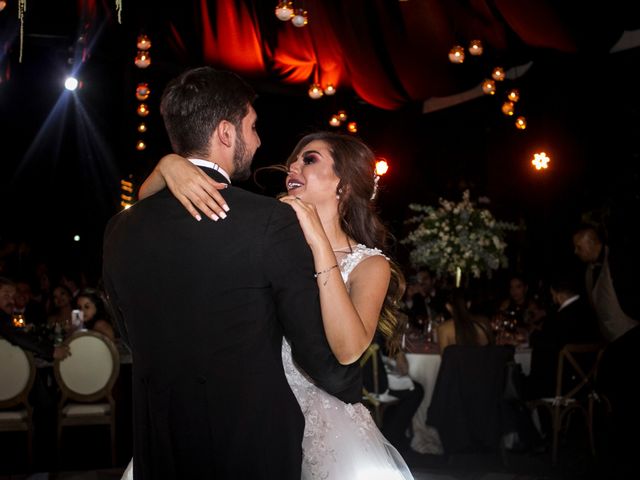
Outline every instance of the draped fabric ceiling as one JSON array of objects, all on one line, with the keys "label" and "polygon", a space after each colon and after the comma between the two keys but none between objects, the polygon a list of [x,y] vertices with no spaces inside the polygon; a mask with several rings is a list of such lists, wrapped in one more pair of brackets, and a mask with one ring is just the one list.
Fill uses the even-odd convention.
[{"label": "draped fabric ceiling", "polygon": [[[174,2],[159,13],[157,4],[145,6],[138,13],[143,24],[153,18],[153,25],[170,35],[173,54],[190,64],[205,63],[232,70],[249,78],[274,80],[279,83],[306,88],[310,83],[333,84],[339,89],[351,89],[366,102],[384,109],[397,109],[408,103],[456,93],[478,84],[486,73],[449,63],[447,53],[455,42],[465,46],[473,39],[480,39],[485,47],[486,69],[499,64],[506,67],[532,58],[546,50],[572,54],[584,52],[607,52],[625,30],[636,28],[640,25],[639,9],[631,1],[611,0],[606,9],[599,3],[553,0],[318,0],[294,1],[294,7],[300,6],[308,10],[309,24],[298,29],[289,22],[281,22],[273,15],[277,0],[196,0],[187,8],[184,2]],[[124,0],[124,22],[133,22],[127,15],[128,0]]]}]

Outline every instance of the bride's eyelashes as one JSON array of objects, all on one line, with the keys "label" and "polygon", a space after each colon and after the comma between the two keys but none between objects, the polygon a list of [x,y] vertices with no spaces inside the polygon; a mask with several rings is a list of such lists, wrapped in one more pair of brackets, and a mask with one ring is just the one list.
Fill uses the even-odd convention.
[{"label": "bride's eyelashes", "polygon": [[310,153],[308,153],[303,155],[303,164],[307,165],[315,163],[316,159],[315,155]]}]

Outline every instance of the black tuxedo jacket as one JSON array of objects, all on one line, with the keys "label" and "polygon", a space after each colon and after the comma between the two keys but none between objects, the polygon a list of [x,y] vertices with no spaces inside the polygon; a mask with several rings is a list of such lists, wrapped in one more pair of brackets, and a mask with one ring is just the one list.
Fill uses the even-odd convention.
[{"label": "black tuxedo jacket", "polygon": [[[223,194],[231,209],[227,220],[196,222],[166,189],[113,217],[107,225],[104,242],[104,283],[123,335],[131,345],[133,360],[134,430],[134,474],[136,479],[300,479],[304,417],[283,373],[281,345],[284,334],[291,344],[295,360],[322,388],[346,402],[358,402],[362,393],[359,365],[341,366],[331,352],[323,331],[312,258],[293,210],[283,203],[230,186]],[[226,181],[216,171],[205,169],[215,180]]]}]

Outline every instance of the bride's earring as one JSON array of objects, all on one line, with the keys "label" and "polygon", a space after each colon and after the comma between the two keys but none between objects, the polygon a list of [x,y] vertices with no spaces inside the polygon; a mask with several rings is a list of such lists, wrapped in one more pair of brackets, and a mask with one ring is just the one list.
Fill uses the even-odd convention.
[{"label": "bride's earring", "polygon": [[339,201],[340,197],[341,193],[342,195],[342,189],[341,187],[337,189],[336,199],[338,199]]}]

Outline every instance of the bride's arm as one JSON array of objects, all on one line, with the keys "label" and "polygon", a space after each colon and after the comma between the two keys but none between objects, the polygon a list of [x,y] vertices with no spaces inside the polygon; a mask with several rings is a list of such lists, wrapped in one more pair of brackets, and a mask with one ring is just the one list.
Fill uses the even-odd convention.
[{"label": "bride's arm", "polygon": [[216,182],[200,169],[184,158],[176,154],[170,154],[163,157],[141,186],[139,190],[139,198],[144,199],[167,187],[191,215],[199,221],[201,218],[196,207],[206,216],[216,221],[220,218],[225,218],[229,208],[224,199],[218,191],[229,186],[225,183]]},{"label": "bride's arm", "polygon": [[338,267],[335,255],[323,229],[314,207],[288,195],[280,200],[289,203],[295,210],[313,255],[319,290],[323,322],[326,336],[332,350],[339,362],[346,365],[357,361],[371,343],[377,327],[380,313],[387,291],[390,278],[390,267],[388,262],[383,256],[372,256],[362,261],[350,275],[350,288],[348,292]]}]

